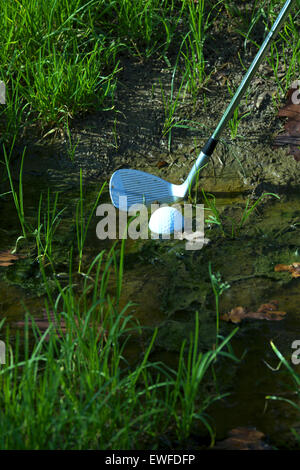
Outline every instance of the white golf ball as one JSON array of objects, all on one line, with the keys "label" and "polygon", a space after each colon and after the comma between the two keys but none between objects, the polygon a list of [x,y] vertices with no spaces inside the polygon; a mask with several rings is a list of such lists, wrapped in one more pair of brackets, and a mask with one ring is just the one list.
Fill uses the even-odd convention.
[{"label": "white golf ball", "polygon": [[152,232],[158,234],[170,234],[177,231],[181,231],[183,227],[184,223],[184,219],[182,215],[178,210],[173,207],[161,207],[154,212],[151,216],[149,223],[149,227]]}]

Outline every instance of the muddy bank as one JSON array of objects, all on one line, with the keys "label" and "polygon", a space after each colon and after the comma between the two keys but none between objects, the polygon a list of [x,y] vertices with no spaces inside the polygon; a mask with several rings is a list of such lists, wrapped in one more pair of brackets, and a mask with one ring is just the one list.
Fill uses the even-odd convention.
[{"label": "muddy bank", "polygon": [[[163,59],[153,58],[144,63],[133,58],[123,58],[115,100],[112,109],[80,117],[72,121],[70,138],[64,131],[57,131],[44,138],[31,138],[16,147],[16,156],[20,155],[25,143],[27,147],[24,170],[27,175],[45,176],[51,184],[66,188],[76,184],[81,167],[84,177],[100,183],[108,179],[114,170],[127,167],[145,170],[177,184],[184,180],[202,147],[217,125],[230,100],[227,82],[234,91],[238,86],[244,74],[237,56],[242,40],[236,37],[234,43],[213,45],[208,45],[207,71],[210,77],[194,103],[187,94],[180,97],[175,112],[171,140],[168,135],[162,136],[167,112],[164,100],[169,100],[172,77],[172,70]],[[283,130],[284,119],[277,117],[279,102],[275,107],[276,86],[274,82],[272,69],[266,64],[260,68],[240,106],[240,114],[245,116],[240,122],[236,136],[232,136],[228,127],[208,166],[202,171],[200,184],[206,191],[229,192],[239,192],[268,189],[282,192],[299,190],[300,166],[288,152],[287,148],[273,147],[274,137]],[[241,55],[246,64],[250,64],[255,52],[249,49]],[[175,81],[174,100],[180,84],[179,76]],[[14,172],[18,172],[18,159],[16,159]],[[175,127],[182,125],[186,128]]]}]

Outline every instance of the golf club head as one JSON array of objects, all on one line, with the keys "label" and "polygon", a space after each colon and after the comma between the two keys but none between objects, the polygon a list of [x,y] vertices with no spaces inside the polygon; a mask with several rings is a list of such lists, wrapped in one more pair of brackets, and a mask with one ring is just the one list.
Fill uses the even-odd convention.
[{"label": "golf club head", "polygon": [[149,206],[153,203],[173,203],[183,198],[185,194],[182,194],[181,185],[176,185],[168,182],[154,175],[142,171],[129,169],[120,169],[113,173],[111,177],[109,187],[111,200],[114,206],[119,209],[126,211],[134,204],[142,204]]}]

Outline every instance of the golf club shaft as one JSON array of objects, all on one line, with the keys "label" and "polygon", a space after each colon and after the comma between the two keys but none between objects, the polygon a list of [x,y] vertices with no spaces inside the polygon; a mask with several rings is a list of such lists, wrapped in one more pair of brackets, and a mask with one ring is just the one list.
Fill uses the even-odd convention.
[{"label": "golf club shaft", "polygon": [[276,36],[290,11],[294,0],[287,0],[279,14],[276,20],[248,70],[219,123],[216,129],[203,148],[192,168],[184,184],[186,187],[190,187],[194,182],[198,171],[206,165],[216,146],[219,138],[225,126],[231,118],[251,80],[265,56],[272,41]]},{"label": "golf club shaft", "polygon": [[242,97],[249,84],[268,51],[272,41],[273,41],[278,33],[291,9],[294,0],[287,0],[279,14],[276,20],[248,70],[243,79],[224,114],[212,136],[213,139],[218,140],[218,139],[227,123],[232,117],[235,110],[239,104]]}]

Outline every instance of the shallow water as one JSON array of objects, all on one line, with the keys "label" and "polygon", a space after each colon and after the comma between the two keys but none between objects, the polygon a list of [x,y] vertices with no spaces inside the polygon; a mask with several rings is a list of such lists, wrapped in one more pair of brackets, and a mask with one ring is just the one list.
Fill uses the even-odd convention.
[{"label": "shallow water", "polygon": [[[269,437],[272,444],[283,448],[293,446],[289,428],[300,424],[299,415],[290,407],[278,402],[269,402],[266,409],[265,395],[286,394],[290,379],[281,372],[272,371],[266,364],[276,367],[279,362],[270,346],[271,339],[284,356],[290,361],[293,341],[300,338],[300,280],[291,278],[290,273],[274,273],[274,266],[279,263],[288,264],[299,260],[300,227],[297,222],[300,212],[300,199],[298,195],[291,194],[278,200],[270,199],[251,216],[247,225],[238,238],[222,237],[217,227],[206,229],[205,235],[211,242],[201,250],[193,252],[184,250],[184,242],[176,240],[172,241],[149,240],[127,241],[125,260],[125,268],[121,306],[132,300],[136,305],[129,310],[143,326],[159,328],[157,339],[153,352],[153,357],[162,359],[175,366],[178,352],[183,339],[188,338],[194,327],[195,311],[199,312],[200,330],[200,344],[204,351],[215,344],[215,306],[208,271],[208,264],[211,260],[213,272],[220,272],[223,279],[230,283],[230,287],[221,297],[220,312],[224,313],[239,305],[254,309],[274,298],[279,302],[279,309],[288,313],[283,321],[243,321],[231,343],[238,358],[247,350],[243,360],[237,365],[228,360],[221,360],[218,367],[219,386],[222,390],[230,392],[230,396],[215,404],[209,411],[214,420],[217,431],[217,439],[225,438],[230,429],[239,426],[255,426]],[[44,306],[43,291],[37,288],[41,283],[34,259],[18,260],[14,266],[1,268],[0,295],[0,315],[7,318],[8,324],[24,319],[25,307],[36,316]],[[58,235],[56,258],[60,259],[62,272],[67,271],[66,242],[72,240],[74,228],[73,209],[80,190],[72,187],[60,195],[60,208],[66,207],[62,233]],[[5,213],[5,222],[0,233],[0,251],[11,249],[21,232],[14,207],[9,196],[0,201]],[[34,228],[36,221],[40,191],[47,186],[47,182],[33,178],[24,182],[26,215]],[[217,198],[218,209],[229,217],[238,219],[247,199],[242,194],[228,195],[221,194]],[[102,249],[110,247],[114,241],[97,239],[95,229],[97,221],[94,217],[86,240],[85,265]],[[88,185],[87,200],[92,204],[100,185]],[[221,321],[221,334],[227,335],[235,326]],[[134,358],[138,353],[137,345],[132,344],[128,351],[128,357]],[[107,189],[99,202],[109,202]],[[300,374],[300,367],[294,367]],[[293,395],[283,395],[293,399]],[[52,191],[60,188],[51,187]]]}]

